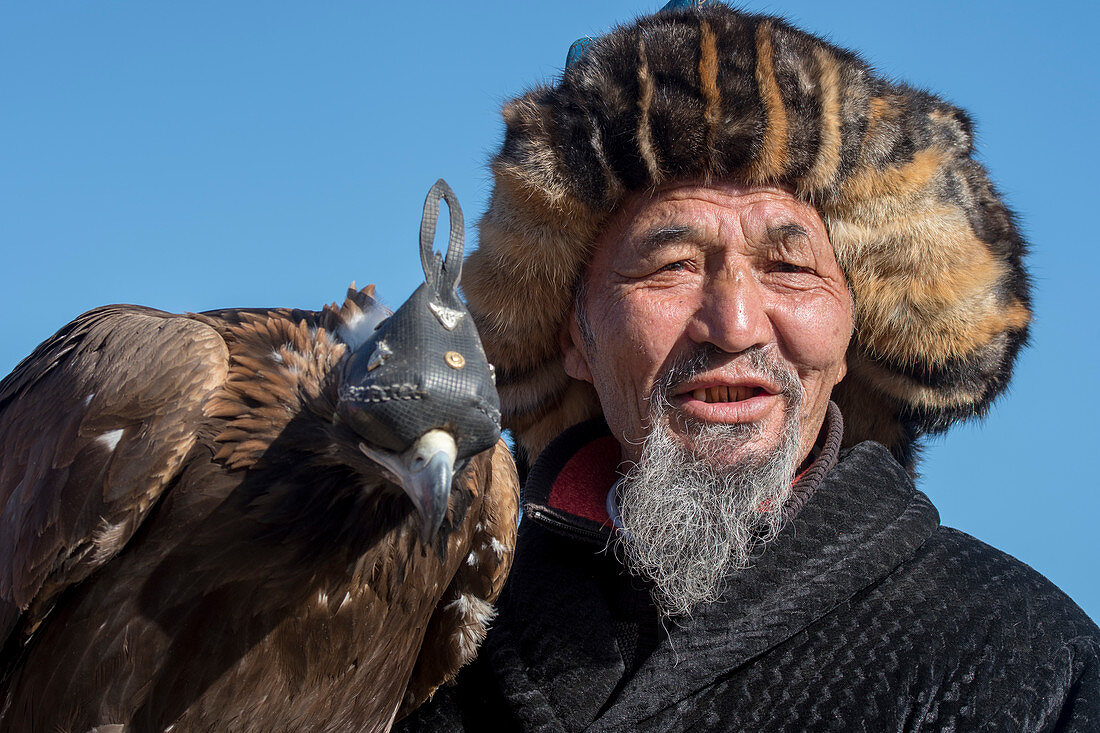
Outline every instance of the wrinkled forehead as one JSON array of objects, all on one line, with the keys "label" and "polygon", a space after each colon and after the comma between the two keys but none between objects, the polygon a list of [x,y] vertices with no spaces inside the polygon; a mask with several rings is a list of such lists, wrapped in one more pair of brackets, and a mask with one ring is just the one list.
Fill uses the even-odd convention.
[{"label": "wrinkled forehead", "polygon": [[[655,189],[630,192],[607,220],[595,241],[597,257],[629,241],[636,243],[648,241],[655,233],[680,227],[715,236],[729,235],[754,239],[759,242],[778,239],[791,233],[802,233],[813,245],[819,256],[836,263],[836,259],[823,218],[812,205],[798,198],[787,188],[775,186],[752,186],[733,182],[701,183],[690,182],[668,184]],[[730,222],[734,223],[733,232],[727,227]]]}]

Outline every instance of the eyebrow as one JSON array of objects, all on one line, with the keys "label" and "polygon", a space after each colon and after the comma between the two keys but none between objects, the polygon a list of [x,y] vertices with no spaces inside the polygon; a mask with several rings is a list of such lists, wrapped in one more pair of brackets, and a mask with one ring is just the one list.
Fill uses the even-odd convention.
[{"label": "eyebrow", "polygon": [[776,242],[781,242],[794,237],[802,237],[809,238],[809,232],[803,227],[795,223],[789,223],[774,227],[768,227],[767,232],[768,238]]},{"label": "eyebrow", "polygon": [[686,225],[672,225],[656,227],[647,231],[638,239],[636,247],[640,254],[646,255],[666,244],[683,241],[698,235],[698,230],[694,227]]}]

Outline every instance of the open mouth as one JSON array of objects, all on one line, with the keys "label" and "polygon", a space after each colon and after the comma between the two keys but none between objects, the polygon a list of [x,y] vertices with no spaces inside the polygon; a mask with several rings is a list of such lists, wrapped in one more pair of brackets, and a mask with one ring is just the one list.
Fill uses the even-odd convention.
[{"label": "open mouth", "polygon": [[708,403],[723,403],[747,400],[766,392],[763,388],[750,386],[715,386],[692,390],[691,394],[694,399]]}]

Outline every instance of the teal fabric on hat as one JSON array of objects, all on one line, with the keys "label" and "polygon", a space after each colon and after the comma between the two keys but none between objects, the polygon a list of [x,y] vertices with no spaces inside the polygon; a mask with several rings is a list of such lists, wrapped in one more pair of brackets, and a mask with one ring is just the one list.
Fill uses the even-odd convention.
[{"label": "teal fabric on hat", "polygon": [[659,12],[664,12],[674,10],[703,7],[721,4],[718,0],[671,0],[663,6]]},{"label": "teal fabric on hat", "polygon": [[[595,39],[587,36],[577,40],[570,46],[565,63],[565,68],[570,68],[583,57]],[[687,9],[722,4],[719,0],[670,0],[657,12],[663,12],[683,9]]]},{"label": "teal fabric on hat", "polygon": [[585,37],[575,41],[570,47],[567,56],[565,67],[569,68],[579,61],[594,41],[592,37]]}]

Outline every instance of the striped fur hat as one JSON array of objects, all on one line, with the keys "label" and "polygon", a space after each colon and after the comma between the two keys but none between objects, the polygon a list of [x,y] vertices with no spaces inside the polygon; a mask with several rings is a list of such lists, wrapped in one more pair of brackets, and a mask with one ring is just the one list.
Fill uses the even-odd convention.
[{"label": "striped fur hat", "polygon": [[480,221],[480,244],[466,265],[465,292],[497,374],[505,423],[530,461],[564,428],[601,413],[593,387],[565,375],[557,340],[599,232],[626,193],[673,181],[735,180],[742,183],[785,185],[819,210],[855,297],[855,333],[848,352],[848,376],[832,392],[846,418],[845,443],[877,439],[911,468],[920,435],[944,430],[957,420],[982,414],[1007,383],[1030,321],[1029,283],[1022,261],[1026,246],[984,168],[973,159],[971,119],[962,110],[926,92],[880,78],[857,56],[771,17],[747,14],[719,4],[682,3],[587,42],[581,54],[574,49],[559,84],[534,88],[505,106],[506,140],[492,163],[494,186],[488,210]]}]

